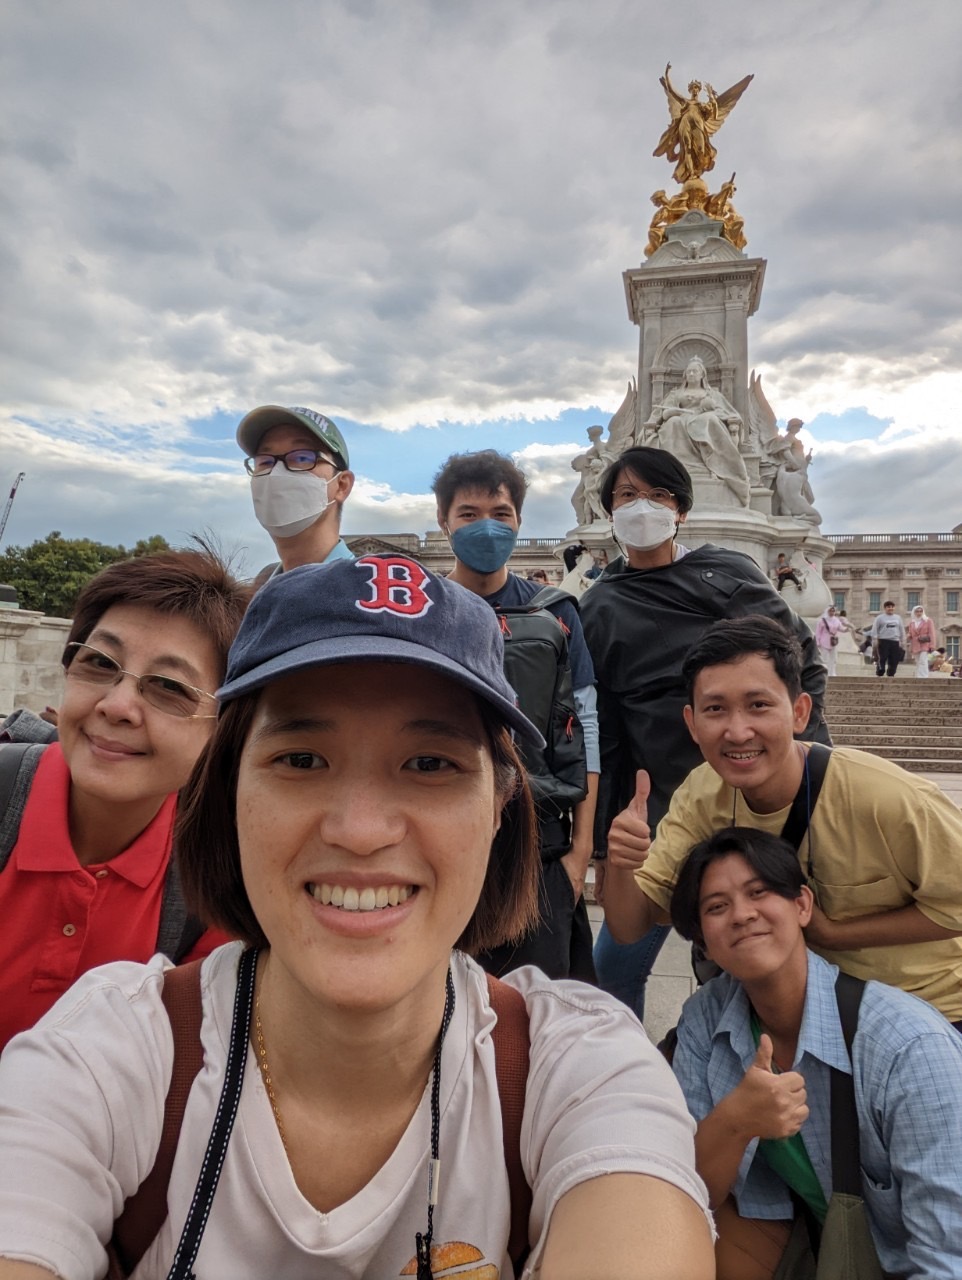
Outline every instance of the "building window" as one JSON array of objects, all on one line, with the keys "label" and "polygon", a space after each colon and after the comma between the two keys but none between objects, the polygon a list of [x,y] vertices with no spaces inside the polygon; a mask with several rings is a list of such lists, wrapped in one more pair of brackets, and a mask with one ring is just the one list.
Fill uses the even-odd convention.
[{"label": "building window", "polygon": [[947,575],[951,575],[958,576],[962,570],[956,567],[949,567],[944,569],[944,573]]},{"label": "building window", "polygon": [[869,571],[870,575],[881,576],[883,573],[883,569],[879,568],[870,568]]},{"label": "building window", "polygon": [[960,635],[953,635],[946,637],[946,656],[953,662],[958,662],[960,659]]},{"label": "building window", "polygon": [[958,613],[960,606],[960,591],[946,591],[946,611],[950,613]]},{"label": "building window", "polygon": [[922,572],[921,568],[908,568],[905,573],[909,576],[920,576]]},{"label": "building window", "polygon": [[833,594],[833,601],[836,609],[841,610],[846,607],[845,603],[846,595],[845,591],[835,591]]},{"label": "building window", "polygon": [[922,591],[907,591],[907,608],[909,611],[922,604]]},{"label": "building window", "polygon": [[882,595],[881,591],[870,591],[868,594],[868,612],[877,613],[881,611],[881,603]]}]

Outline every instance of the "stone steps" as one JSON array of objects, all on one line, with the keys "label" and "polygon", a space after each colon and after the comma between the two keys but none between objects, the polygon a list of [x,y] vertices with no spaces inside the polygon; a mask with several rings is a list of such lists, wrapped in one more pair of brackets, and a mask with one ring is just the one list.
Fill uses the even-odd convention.
[{"label": "stone steps", "polygon": [[856,747],[892,761],[913,772],[949,773],[962,771],[962,681],[933,678],[921,681],[837,677],[829,680],[826,696],[826,718],[836,744]]}]

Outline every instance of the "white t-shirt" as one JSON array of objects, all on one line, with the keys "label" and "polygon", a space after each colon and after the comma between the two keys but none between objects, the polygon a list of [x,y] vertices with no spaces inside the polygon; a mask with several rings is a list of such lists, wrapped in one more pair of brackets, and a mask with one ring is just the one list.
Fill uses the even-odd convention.
[{"label": "white t-shirt", "polygon": [[[38,1263],[68,1280],[93,1280],[105,1270],[104,1244],[125,1201],[154,1165],[172,1062],[172,1035],[161,1000],[163,957],[144,966],[121,962],[87,973],[33,1029],[12,1040],[0,1064],[0,1256]],[[694,1168],[693,1124],[672,1074],[631,1013],[614,999],[576,982],[551,982],[528,967],[507,980],[525,996],[530,1018],[531,1055],[521,1142],[522,1163],[533,1194],[527,1275],[537,1275],[551,1211],[571,1187],[606,1172],[633,1172],[656,1176],[684,1190],[707,1213],[707,1196]],[[239,1110],[195,1269],[199,1280],[275,1276],[287,1280],[392,1280],[414,1257],[416,1232],[426,1230],[430,1113],[429,1088],[392,1156],[363,1190],[327,1215],[305,1201],[294,1181],[250,1047]],[[494,1022],[482,971],[464,956],[453,957],[456,1004],[442,1054],[440,1144],[441,1180],[434,1220],[434,1245],[466,1241],[503,1280],[514,1275],[506,1252],[510,1211],[491,1029]],[[134,1273],[135,1280],[164,1280],[193,1194],[218,1101],[229,1039],[240,943],[214,950],[202,969],[204,1066],[190,1093],[170,1184],[168,1221]]]}]

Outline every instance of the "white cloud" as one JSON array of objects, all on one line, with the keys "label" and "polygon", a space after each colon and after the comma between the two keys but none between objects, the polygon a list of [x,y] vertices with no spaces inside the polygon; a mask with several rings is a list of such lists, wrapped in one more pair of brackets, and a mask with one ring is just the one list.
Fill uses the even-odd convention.
[{"label": "white cloud", "polygon": [[[764,297],[750,328],[751,356],[780,417],[843,413],[856,405],[892,422],[880,445],[861,451],[816,440],[816,494],[829,529],[902,519],[900,504],[876,502],[909,468],[927,473],[926,519],[937,528],[958,522],[957,488],[944,462],[956,456],[962,368],[961,151],[956,84],[960,21],[956,0],[932,0],[922,17],[896,0],[811,0],[803,9],[736,0],[723,12],[702,0],[679,12],[614,0],[443,5],[433,0],[280,0],[268,10],[251,0],[173,0],[163,8],[111,6],[80,0],[56,11],[19,0],[6,5],[0,92],[5,179],[0,208],[0,282],[6,313],[0,410],[0,471],[29,470],[9,532],[66,526],[121,542],[160,528],[171,536],[201,510],[239,539],[252,534],[237,460],[198,432],[199,420],[270,401],[317,404],[334,415],[399,431],[417,424],[553,419],[569,406],[616,405],[636,364],[638,333],[626,317],[621,272],[641,260],[651,192],[667,182],[669,167],[650,155],[668,115],[657,77],[670,57],[679,82],[696,75],[721,89],[751,70],[756,78],[718,137],[718,175],[735,169],[751,253],[769,260]],[[350,527],[396,529],[433,521],[433,504],[372,465],[351,502]],[[571,520],[569,462],[560,445],[521,451],[533,481],[525,532],[561,532]]]}]

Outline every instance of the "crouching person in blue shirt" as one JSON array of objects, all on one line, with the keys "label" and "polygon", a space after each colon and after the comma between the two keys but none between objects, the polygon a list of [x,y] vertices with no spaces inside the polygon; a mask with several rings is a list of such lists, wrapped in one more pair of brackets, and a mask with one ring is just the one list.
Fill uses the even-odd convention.
[{"label": "crouching person in blue shirt", "polygon": [[[852,1163],[851,1179],[864,1202],[862,1229],[867,1269],[830,1270],[831,1275],[880,1276],[926,1278],[962,1277],[962,1036],[933,1007],[894,987],[843,977],[836,992],[838,969],[807,949],[804,933],[814,903],[794,849],[780,838],[753,829],[731,827],[694,847],[683,866],[671,902],[672,923],[685,938],[701,943],[724,972],[695,993],[683,1008],[673,1066],[697,1125],[696,1161],[718,1217],[717,1280],[807,1274],[786,1264],[796,1252],[821,1252],[818,1277],[838,1249],[836,1209],[826,1218],[833,1191],[845,1190],[842,1165]],[[849,1150],[832,1137],[851,1115]],[[854,1038],[848,1051],[841,1010]]]}]

